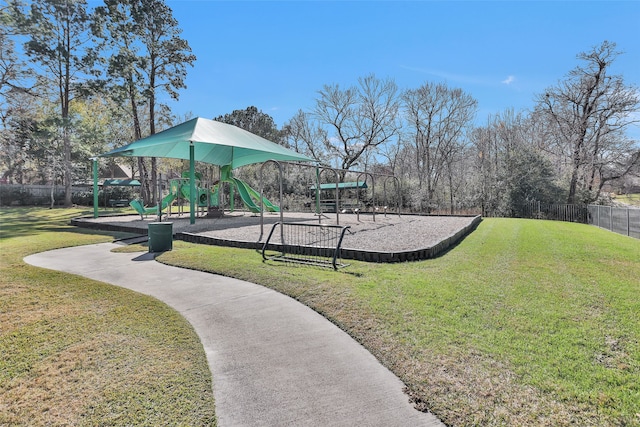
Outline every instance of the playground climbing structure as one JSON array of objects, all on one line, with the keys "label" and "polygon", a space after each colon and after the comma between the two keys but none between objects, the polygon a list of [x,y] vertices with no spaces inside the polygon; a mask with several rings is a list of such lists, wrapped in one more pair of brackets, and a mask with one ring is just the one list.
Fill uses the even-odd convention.
[{"label": "playground climbing structure", "polygon": [[[245,182],[233,176],[229,167],[221,167],[221,179],[209,188],[203,186],[201,174],[196,172],[196,206],[200,209],[207,209],[211,207],[219,207],[220,200],[219,191],[221,183],[228,183],[230,195],[230,209],[234,209],[233,200],[236,192],[248,210],[253,213],[261,213],[261,204],[269,212],[280,212],[280,207],[272,203],[265,197],[261,197],[259,193]],[[164,197],[159,206],[145,207],[140,199],[133,199],[129,204],[143,218],[148,215],[159,215],[166,210],[171,214],[171,207],[178,200],[190,200],[191,188],[187,172],[182,172],[182,178],[169,179],[169,194]],[[180,210],[182,205],[178,204]]]}]

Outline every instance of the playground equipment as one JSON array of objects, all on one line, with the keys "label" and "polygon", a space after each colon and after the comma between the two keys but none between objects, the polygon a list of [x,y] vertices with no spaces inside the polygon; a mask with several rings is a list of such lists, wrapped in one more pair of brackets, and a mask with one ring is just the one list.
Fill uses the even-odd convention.
[{"label": "playground equipment", "polygon": [[[230,168],[223,167],[221,170],[221,179],[210,188],[201,187],[202,178],[200,173],[196,172],[195,200],[198,208],[219,207],[219,193],[220,183],[227,183],[231,185],[231,200],[233,200],[233,192],[236,190],[240,198],[249,211],[253,213],[260,213],[261,209],[258,204],[261,200],[264,207],[267,211],[274,212],[280,212],[280,207],[272,203],[266,198],[262,196],[245,182],[237,178],[233,177]],[[133,200],[128,204],[139,213],[144,220],[145,216],[152,214],[158,214],[169,208],[169,214],[171,206],[176,200],[181,199],[190,200],[191,192],[191,187],[188,176],[189,172],[187,171],[182,173],[182,178],[169,179],[169,194],[162,199],[159,211],[158,206],[145,207],[140,199]]]},{"label": "playground equipment", "polygon": [[[218,206],[218,189],[216,185],[209,189],[201,187],[202,178],[200,173],[196,172],[195,174],[196,182],[195,189],[196,198],[195,198],[197,207],[201,208],[213,206]],[[174,193],[187,200],[190,200],[191,188],[189,177],[188,178],[189,172],[185,170],[182,174],[180,179],[172,179],[169,181],[170,185],[170,192]]]},{"label": "playground equipment", "polygon": [[[363,181],[357,181],[355,182],[341,182],[336,185],[336,183],[329,183],[319,184],[320,196],[319,203],[321,212],[334,213],[338,210],[343,213],[350,211],[354,212],[359,209],[363,208],[360,195],[361,190],[368,188],[367,183]],[[309,188],[313,193],[318,189],[317,185],[313,185]],[[339,194],[336,196],[336,191]]]},{"label": "playground equipment", "polygon": [[[332,266],[334,270],[348,265],[341,262],[341,246],[345,233],[350,227],[348,226],[276,222],[272,228],[262,248],[262,255],[264,260],[269,260],[298,263],[319,266]],[[281,233],[274,233],[279,228]]]},{"label": "playground equipment", "polygon": [[[146,216],[152,214],[159,215],[168,208],[170,209],[172,205],[177,199],[182,198],[189,199],[189,192],[190,187],[188,179],[171,179],[169,182],[169,193],[161,201],[160,205],[145,207],[143,203],[140,199],[135,199],[128,203],[129,205],[140,214],[142,219]],[[207,206],[209,195],[207,190],[196,186],[196,190],[198,193],[198,207],[203,207]],[[217,193],[212,193],[211,199],[217,200]],[[198,182],[201,175],[197,174]]]},{"label": "playground equipment", "polygon": [[230,200],[233,200],[233,190],[236,190],[242,201],[249,210],[253,213],[260,213],[261,209],[257,203],[261,203],[267,211],[274,212],[280,212],[280,207],[271,203],[268,199],[252,188],[245,182],[237,178],[233,177],[230,166],[224,166],[220,168],[220,182],[225,182],[230,184]]},{"label": "playground equipment", "polygon": [[[113,157],[117,156],[132,157],[162,157],[189,160],[189,173],[191,189],[190,194],[194,195],[195,173],[195,162],[197,161],[232,169],[251,164],[263,162],[269,160],[313,162],[313,159],[237,127],[220,122],[201,118],[196,118],[132,143],[103,154],[98,157]],[[190,198],[190,223],[195,224],[195,200]],[[97,157],[93,157],[94,187],[97,187]],[[97,217],[97,202],[94,195],[94,217]]]},{"label": "playground equipment", "polygon": [[169,207],[176,197],[176,193],[170,193],[162,199],[159,210],[158,205],[150,207],[145,207],[140,199],[135,199],[130,201],[129,205],[141,215],[141,219],[144,219],[145,216],[151,214],[158,214],[162,211]]}]

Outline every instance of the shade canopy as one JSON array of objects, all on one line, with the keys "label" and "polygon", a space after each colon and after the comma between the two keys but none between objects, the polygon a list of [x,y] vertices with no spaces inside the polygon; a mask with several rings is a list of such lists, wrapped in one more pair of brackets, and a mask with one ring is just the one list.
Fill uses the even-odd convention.
[{"label": "shade canopy", "polygon": [[194,146],[194,160],[221,166],[230,165],[232,169],[246,165],[264,162],[269,160],[288,161],[315,161],[310,158],[235,126],[203,118],[196,118],[143,139],[134,142],[101,155],[101,157],[114,157],[118,156],[135,157],[157,157],[190,160],[190,144]]},{"label": "shade canopy", "polygon": [[[321,184],[320,187],[321,190],[335,190],[336,188],[341,189],[364,189],[368,188],[366,182],[362,181],[356,182],[349,182],[333,183],[329,183]],[[315,190],[317,188],[315,184],[310,187],[311,190]]]},{"label": "shade canopy", "polygon": [[140,186],[141,184],[138,180],[132,179],[105,179],[102,185],[105,186]]}]

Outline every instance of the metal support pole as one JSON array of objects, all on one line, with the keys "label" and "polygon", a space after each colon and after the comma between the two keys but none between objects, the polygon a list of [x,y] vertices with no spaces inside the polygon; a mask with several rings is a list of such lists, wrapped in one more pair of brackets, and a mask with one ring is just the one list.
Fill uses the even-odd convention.
[{"label": "metal support pole", "polygon": [[610,205],[609,210],[609,230],[612,231],[613,231],[613,220],[612,216],[613,216],[612,208]]},{"label": "metal support pole", "polygon": [[190,224],[195,224],[195,199],[196,195],[195,176],[195,158],[194,145],[192,141],[189,148],[190,162],[189,176],[190,186]]},{"label": "metal support pole", "polygon": [[626,209],[627,217],[627,236],[630,236],[630,209],[628,208]]},{"label": "metal support pole", "polygon": [[[336,187],[335,199],[336,217],[336,224],[339,225],[339,176],[338,171],[332,168],[325,167],[321,167],[318,175],[318,179],[317,188],[320,188],[320,175],[326,170],[330,170],[334,172],[335,181]],[[321,224],[322,213],[323,212],[319,212],[318,217],[319,217],[319,221]]]},{"label": "metal support pole", "polygon": [[[387,204],[386,182],[390,179],[394,180],[394,185],[396,189],[396,196],[397,200],[396,205],[399,218],[401,214],[401,191],[400,182],[398,178],[394,176],[387,176],[383,182],[383,187],[385,202]],[[386,214],[386,206],[385,207],[385,216]]]},{"label": "metal support pole", "polygon": [[316,214],[320,217],[321,213],[320,208],[320,170],[318,165],[316,165],[316,185],[315,192],[316,210]]},{"label": "metal support pole", "polygon": [[366,172],[361,172],[358,176],[356,182],[357,186],[358,184],[361,176],[365,174],[365,184],[366,182],[366,178],[369,177],[371,178],[372,190],[372,206],[373,204],[372,217],[373,221],[375,222],[376,209],[375,196],[375,178],[373,174]]},{"label": "metal support pole", "polygon": [[[264,187],[263,174],[263,170],[266,164],[271,162],[275,164],[278,168],[279,172],[279,201],[280,223],[284,225],[283,214],[283,184],[282,167],[279,161],[273,160],[268,160],[262,164],[260,170],[260,236],[257,242],[261,241],[264,233],[264,204],[263,200],[264,196],[263,191]],[[283,227],[281,227],[281,242],[284,246],[285,241],[284,240]]]},{"label": "metal support pole", "polygon": [[98,164],[97,157],[92,157],[93,181],[93,217],[98,219]]},{"label": "metal support pole", "polygon": [[162,189],[161,178],[161,174],[158,174],[157,185],[157,195],[158,193],[157,202],[157,218],[158,222],[162,222]]}]

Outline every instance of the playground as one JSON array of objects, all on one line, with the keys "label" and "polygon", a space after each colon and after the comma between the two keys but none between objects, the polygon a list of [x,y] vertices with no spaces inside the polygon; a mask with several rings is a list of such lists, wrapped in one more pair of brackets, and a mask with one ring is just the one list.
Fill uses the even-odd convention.
[{"label": "playground", "polygon": [[[480,223],[478,217],[428,216],[404,215],[377,215],[374,223],[370,215],[342,214],[340,218],[340,224],[348,229],[344,236],[341,247],[342,257],[367,261],[384,262],[394,262],[438,256],[434,248],[443,250],[452,246]],[[261,217],[243,212],[233,212],[217,218],[209,217],[200,217],[195,225],[190,224],[187,214],[162,217],[172,223],[174,238],[199,243],[259,249],[265,241],[268,233],[275,224],[280,222],[280,215],[273,213],[263,216],[264,227],[261,227]],[[149,225],[158,219],[152,216],[141,220],[140,215],[122,215],[94,218],[78,218],[73,220],[72,224],[83,227],[146,234]],[[320,224],[318,217],[312,213],[296,213],[286,212],[286,220],[292,223],[314,225]],[[326,214],[323,220],[325,224],[335,224],[335,214]]]},{"label": "playground", "polygon": [[138,213],[115,216],[108,208],[103,216],[73,219],[73,224],[82,227],[135,233],[141,235],[151,234],[149,228],[161,222],[171,226],[172,239],[205,244],[263,250],[266,259],[266,250],[271,249],[284,254],[294,248],[299,261],[316,264],[325,258],[353,259],[374,262],[401,262],[433,258],[448,250],[479,224],[480,216],[430,216],[402,213],[398,201],[401,196],[388,190],[384,183],[392,182],[397,190],[393,176],[379,176],[350,171],[342,171],[349,181],[339,182],[337,170],[301,164],[283,164],[289,174],[282,176],[283,165],[272,161],[277,166],[278,176],[273,173],[275,168],[264,179],[263,168],[253,168],[253,175],[242,171],[243,179],[235,177],[229,166],[222,166],[213,178],[196,170],[194,187],[195,215],[190,215],[189,204],[192,188],[188,171],[160,181],[159,193],[163,195],[160,205],[145,207],[138,198],[128,204]]},{"label": "playground", "polygon": [[[206,119],[197,118],[94,158],[94,219],[76,219],[74,225],[150,235],[150,223],[171,222],[171,238],[200,243],[260,249],[265,259],[272,259],[318,263],[321,258],[332,258],[332,267],[337,268],[336,260],[342,258],[376,262],[402,262],[436,257],[453,246],[478,225],[480,217],[438,217],[401,214],[403,194],[399,179],[392,175],[336,169],[318,164],[314,160],[237,127]],[[99,217],[97,192],[97,162],[99,157],[156,157],[188,160],[188,169],[159,178],[157,186],[158,205],[146,207],[140,199],[132,199],[129,204],[139,216]],[[266,251],[280,252],[277,256]]]}]

